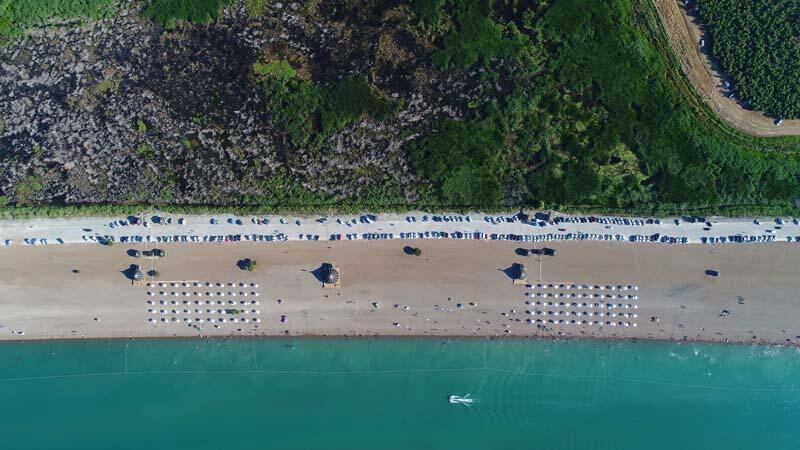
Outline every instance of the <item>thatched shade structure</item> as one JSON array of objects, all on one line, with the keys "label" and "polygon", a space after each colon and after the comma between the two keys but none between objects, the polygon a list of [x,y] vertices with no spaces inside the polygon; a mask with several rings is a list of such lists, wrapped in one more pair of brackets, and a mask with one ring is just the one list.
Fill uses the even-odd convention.
[{"label": "thatched shade structure", "polygon": [[324,263],[322,266],[322,277],[325,283],[330,284],[335,284],[339,282],[339,271],[332,264],[328,263]]},{"label": "thatched shade structure", "polygon": [[341,279],[339,270],[330,263],[323,263],[321,269],[320,277],[323,283],[323,287],[328,288],[338,288]]}]

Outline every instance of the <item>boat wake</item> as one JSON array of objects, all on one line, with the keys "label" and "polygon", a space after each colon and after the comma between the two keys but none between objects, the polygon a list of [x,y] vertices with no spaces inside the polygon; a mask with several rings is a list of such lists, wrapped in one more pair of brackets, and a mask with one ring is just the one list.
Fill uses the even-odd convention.
[{"label": "boat wake", "polygon": [[469,393],[466,396],[452,395],[449,396],[449,402],[452,404],[461,404],[467,406],[468,406],[474,402],[474,399],[471,398]]}]

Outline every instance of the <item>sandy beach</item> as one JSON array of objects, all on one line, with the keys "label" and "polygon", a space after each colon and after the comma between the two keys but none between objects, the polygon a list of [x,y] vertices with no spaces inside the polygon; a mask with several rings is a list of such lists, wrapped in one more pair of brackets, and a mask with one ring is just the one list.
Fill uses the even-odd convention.
[{"label": "sandy beach", "polygon": [[[637,314],[636,327],[622,327],[525,323],[535,308],[532,304],[540,267],[539,259],[515,254],[518,243],[504,242],[429,240],[418,242],[290,242],[266,246],[249,243],[163,245],[168,255],[155,262],[161,281],[258,283],[258,306],[241,307],[258,309],[259,323],[195,323],[212,306],[180,305],[182,297],[158,296],[158,291],[204,291],[204,288],[152,288],[133,284],[122,272],[134,263],[149,270],[149,261],[128,256],[128,247],[121,244],[110,247],[79,245],[0,248],[0,339],[114,338],[188,336],[274,336],[278,335],[499,336],[661,339],[777,343],[797,342],[800,331],[800,280],[795,273],[800,257],[792,244],[722,246],[637,244],[574,242],[551,244],[558,252],[555,257],[541,257],[542,279],[546,282],[638,286],[636,310],[613,310]],[[324,262],[332,263],[341,271],[341,289],[323,289],[314,271]],[[513,284],[507,270],[514,262],[526,265],[532,286]],[[237,267],[237,260],[253,257],[259,264],[252,273]],[[418,258],[403,251],[407,244],[420,246],[424,253]],[[713,267],[721,276],[712,278],[703,272]],[[566,307],[546,307],[542,310],[571,310],[568,298]]]}]

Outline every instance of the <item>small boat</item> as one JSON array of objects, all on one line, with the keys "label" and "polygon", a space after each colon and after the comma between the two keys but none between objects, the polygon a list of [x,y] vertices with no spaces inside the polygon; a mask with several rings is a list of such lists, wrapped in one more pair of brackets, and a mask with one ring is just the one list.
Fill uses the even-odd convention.
[{"label": "small boat", "polygon": [[465,396],[451,395],[449,397],[449,402],[452,404],[463,404],[467,406],[475,401],[471,398],[469,394]]}]

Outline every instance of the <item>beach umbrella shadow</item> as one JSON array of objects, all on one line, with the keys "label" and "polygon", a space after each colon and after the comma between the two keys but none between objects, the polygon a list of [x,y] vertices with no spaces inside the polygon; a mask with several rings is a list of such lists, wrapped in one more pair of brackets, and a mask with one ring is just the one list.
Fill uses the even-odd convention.
[{"label": "beach umbrella shadow", "polygon": [[323,264],[319,267],[315,269],[311,270],[303,269],[304,272],[307,272],[311,274],[317,281],[321,283],[325,282],[325,275],[326,271]]},{"label": "beach umbrella shadow", "polygon": [[135,264],[131,264],[129,267],[119,272],[129,280],[134,280],[136,272],[139,270],[139,266]]},{"label": "beach umbrella shadow", "polygon": [[515,279],[519,276],[520,272],[520,265],[516,263],[513,264],[507,268],[501,268],[497,270],[502,272],[511,279]]}]

